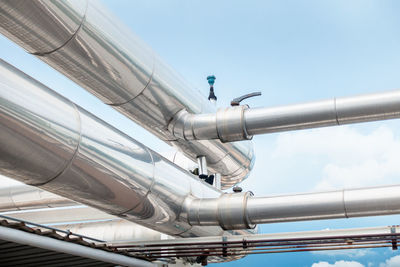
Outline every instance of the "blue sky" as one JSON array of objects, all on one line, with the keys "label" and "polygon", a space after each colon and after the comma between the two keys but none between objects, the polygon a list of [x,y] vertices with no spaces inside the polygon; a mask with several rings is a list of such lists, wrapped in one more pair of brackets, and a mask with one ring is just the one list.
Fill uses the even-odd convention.
[{"label": "blue sky", "polygon": [[[121,20],[157,52],[168,63],[206,96],[208,92],[206,76],[213,73],[217,77],[215,88],[219,107],[227,106],[232,98],[253,91],[262,91],[262,96],[246,101],[251,107],[281,105],[327,98],[398,89],[400,85],[399,73],[400,67],[400,1],[344,1],[182,1],[153,1],[110,0],[103,3]],[[253,191],[256,196],[275,194],[306,192],[336,188],[394,184],[400,183],[400,121],[389,121],[258,136],[254,138],[257,159],[252,175],[242,185],[243,189]],[[0,45],[2,58],[155,150],[167,151],[169,147],[37,59],[1,36]],[[306,266],[321,267],[400,266],[400,258],[393,258],[399,254],[386,249],[321,253],[302,253],[250,256],[236,262],[226,263],[221,266]],[[274,224],[260,226],[263,233],[299,231],[317,229],[380,226],[399,224],[400,215],[369,218]]]}]

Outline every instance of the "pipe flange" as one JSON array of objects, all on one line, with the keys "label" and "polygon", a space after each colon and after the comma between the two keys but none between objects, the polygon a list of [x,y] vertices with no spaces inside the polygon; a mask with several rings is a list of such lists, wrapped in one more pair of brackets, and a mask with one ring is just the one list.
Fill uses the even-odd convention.
[{"label": "pipe flange", "polygon": [[251,223],[247,213],[247,199],[253,195],[251,192],[243,192],[245,193],[223,194],[218,200],[218,210],[217,214],[219,223],[221,227],[225,230],[244,229],[254,229],[256,225]]},{"label": "pipe flange", "polygon": [[242,106],[237,106],[219,109],[216,114],[217,131],[219,139],[223,142],[230,142],[244,140],[251,140],[253,136],[248,134],[245,124],[244,115],[244,111],[250,107],[247,105],[240,105]]}]

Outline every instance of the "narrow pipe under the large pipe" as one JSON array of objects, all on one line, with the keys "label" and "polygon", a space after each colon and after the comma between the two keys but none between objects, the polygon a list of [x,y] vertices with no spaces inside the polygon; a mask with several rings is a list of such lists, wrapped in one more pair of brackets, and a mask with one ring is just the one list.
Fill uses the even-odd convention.
[{"label": "narrow pipe under the large pipe", "polygon": [[193,225],[219,225],[225,229],[251,228],[256,224],[286,222],[293,221],[314,220],[370,216],[400,214],[400,185],[355,189],[348,189],[328,192],[312,193],[290,195],[267,197],[253,197],[247,193],[225,194],[217,199],[199,199],[193,200],[188,208],[188,216],[189,222]]}]

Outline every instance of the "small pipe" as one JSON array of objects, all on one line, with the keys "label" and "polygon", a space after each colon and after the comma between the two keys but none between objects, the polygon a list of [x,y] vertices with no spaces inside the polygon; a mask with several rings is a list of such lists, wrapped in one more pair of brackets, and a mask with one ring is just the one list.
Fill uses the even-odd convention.
[{"label": "small pipe", "polygon": [[206,176],[208,175],[207,166],[207,161],[205,156],[199,156],[198,158],[197,156],[198,168],[198,172],[199,176]]},{"label": "small pipe", "polygon": [[169,128],[172,133],[178,138],[182,138],[186,140],[196,140],[219,139],[223,142],[228,142],[251,139],[253,135],[263,134],[320,127],[340,125],[354,123],[400,118],[400,90],[387,92],[334,99],[278,107],[256,108],[249,109],[248,106],[237,106],[220,109],[215,114],[190,114],[185,110],[181,110],[170,123]]},{"label": "small pipe", "polygon": [[239,229],[252,228],[256,224],[296,221],[359,217],[398,214],[400,213],[400,185],[334,191],[318,193],[314,193],[267,197],[253,197],[248,193],[225,194],[217,199],[196,199],[192,200],[187,208],[188,216],[188,220],[191,225],[219,225],[225,229]]}]

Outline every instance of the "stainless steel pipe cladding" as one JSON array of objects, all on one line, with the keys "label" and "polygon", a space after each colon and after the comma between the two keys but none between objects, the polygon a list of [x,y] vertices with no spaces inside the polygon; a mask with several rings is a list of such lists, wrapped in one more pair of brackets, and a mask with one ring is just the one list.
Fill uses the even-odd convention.
[{"label": "stainless steel pipe cladding", "polygon": [[253,108],[251,109],[246,106],[238,106],[220,109],[216,113],[210,114],[191,114],[184,110],[180,111],[171,122],[169,126],[170,131],[177,137],[187,140],[219,139],[223,142],[228,142],[251,139],[253,135],[287,131],[345,124],[389,119],[400,118],[400,90],[382,93],[362,95],[358,96],[319,101],[286,106],[266,108]]},{"label": "stainless steel pipe cladding", "polygon": [[188,219],[190,224],[195,225],[219,225],[225,229],[234,229],[253,228],[254,224],[273,223],[295,221],[344,218],[397,214],[400,214],[400,185],[369,188],[353,189],[326,192],[267,197],[252,197],[248,194],[237,193],[231,194],[224,194],[219,198],[214,200],[210,199],[194,199],[188,207]]},{"label": "stainless steel pipe cladding", "polygon": [[30,185],[34,185],[56,194],[171,235],[190,236],[219,235],[224,232],[219,226],[201,227],[193,227],[186,222],[182,207],[188,195],[198,198],[217,198],[221,192],[180,168],[126,135],[71,102],[3,61],[0,61],[0,173]]},{"label": "stainless steel pipe cladding", "polygon": [[95,1],[72,0],[52,1],[2,0],[0,4],[0,32],[32,54],[47,63],[90,92],[163,140],[179,149],[187,156],[195,161],[198,156],[206,156],[210,173],[221,173],[221,187],[226,189],[241,181],[247,177],[253,165],[254,159],[253,147],[251,143],[222,143],[218,140],[186,140],[177,138],[168,131],[168,125],[176,113],[184,109],[193,114],[214,112],[214,106],[203,96],[156,56],[154,52],[150,49],[104,7]]},{"label": "stainless steel pipe cladding", "polygon": [[258,108],[250,110],[244,113],[244,120],[246,124],[246,128],[250,135],[263,134],[268,133],[319,127],[382,120],[400,118],[400,90],[381,93],[369,94],[350,97],[338,98],[301,104],[272,108]]},{"label": "stainless steel pipe cladding", "polygon": [[396,214],[400,213],[400,185],[387,186],[344,190],[327,192],[303,194],[249,199],[247,209],[249,217],[252,223],[267,223],[293,221],[322,219],[345,218],[384,215]]},{"label": "stainless steel pipe cladding", "polygon": [[252,224],[247,213],[247,201],[252,195],[249,191],[244,193],[226,194],[221,195],[221,197],[217,199],[191,199],[191,201],[184,206],[187,207],[188,219],[189,223],[193,225],[220,225],[224,230],[241,229],[253,229],[256,225]]}]

